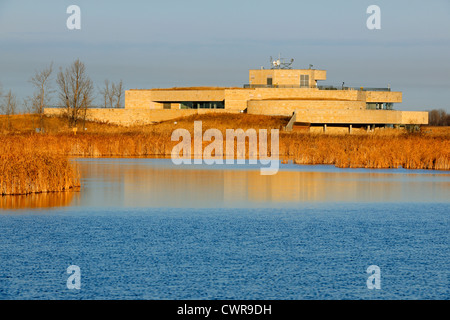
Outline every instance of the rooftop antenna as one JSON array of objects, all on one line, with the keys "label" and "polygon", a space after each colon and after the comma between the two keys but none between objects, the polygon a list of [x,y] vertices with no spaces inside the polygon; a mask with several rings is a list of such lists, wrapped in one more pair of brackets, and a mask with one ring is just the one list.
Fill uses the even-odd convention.
[{"label": "rooftop antenna", "polygon": [[290,59],[289,62],[287,59],[283,58],[282,59],[280,54],[279,53],[278,59],[274,60],[271,55],[270,59],[271,69],[292,69],[292,65],[294,61],[294,59]]}]

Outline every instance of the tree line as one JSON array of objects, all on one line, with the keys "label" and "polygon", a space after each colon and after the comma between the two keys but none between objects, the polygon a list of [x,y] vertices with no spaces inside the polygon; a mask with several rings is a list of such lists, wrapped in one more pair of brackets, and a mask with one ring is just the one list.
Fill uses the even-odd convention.
[{"label": "tree line", "polygon": [[434,109],[430,111],[429,112],[429,125],[434,126],[450,126],[450,114],[447,114],[445,110],[441,109]]},{"label": "tree line", "polygon": [[[50,106],[52,101],[52,96],[56,91],[58,104],[64,109],[64,116],[67,118],[69,126],[76,126],[79,120],[85,121],[87,116],[88,108],[92,106],[95,96],[94,84],[88,75],[84,63],[77,59],[70,66],[64,69],[61,66],[56,77],[56,90],[54,89],[52,76],[53,72],[53,63],[41,70],[36,71],[29,81],[33,85],[34,91],[32,95],[24,99],[23,104],[27,112],[39,115],[39,128],[43,130],[44,113],[44,109]],[[106,79],[103,87],[98,89],[103,101],[103,108],[119,108],[123,107],[124,90],[123,81],[121,80],[117,83],[111,83]],[[0,83],[0,109],[1,113],[7,116],[9,128],[10,126],[10,116],[17,113],[19,105],[16,95],[10,90],[4,93]],[[434,109],[429,112],[429,125],[434,126],[450,126],[450,116],[444,109]]]},{"label": "tree line", "polygon": [[[43,130],[44,113],[44,109],[50,106],[53,100],[53,93],[57,94],[57,102],[60,107],[64,109],[63,115],[67,118],[69,126],[76,126],[80,119],[84,124],[88,112],[88,108],[92,106],[95,96],[94,84],[88,75],[84,63],[77,59],[71,65],[64,69],[61,66],[54,82],[52,77],[53,71],[53,63],[43,69],[35,71],[33,76],[29,80],[35,90],[32,95],[24,99],[23,105],[26,112],[39,115],[39,129]],[[119,108],[123,107],[124,88],[122,79],[116,83],[111,83],[105,79],[104,88],[98,88],[103,100],[103,107],[108,108]],[[16,95],[10,90],[4,93],[0,84],[0,110],[8,119],[8,126],[10,126],[10,116],[17,113],[19,104]],[[54,86],[56,82],[56,90]]]}]

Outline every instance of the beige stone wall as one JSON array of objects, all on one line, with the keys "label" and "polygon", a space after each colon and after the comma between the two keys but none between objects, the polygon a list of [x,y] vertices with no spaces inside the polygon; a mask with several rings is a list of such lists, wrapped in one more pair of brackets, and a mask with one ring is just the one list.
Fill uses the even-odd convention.
[{"label": "beige stone wall", "polygon": [[309,83],[310,87],[315,85],[315,80],[326,80],[326,70],[302,69],[261,69],[259,70],[249,70],[249,84],[256,85],[267,85],[267,77],[272,77],[272,85],[300,85],[300,75],[309,75],[310,82]]},{"label": "beige stone wall", "polygon": [[[297,113],[297,122],[321,123],[358,124],[428,124],[428,112],[411,112],[388,110],[354,110],[350,111],[345,109],[339,110],[320,109],[316,108],[312,109],[294,109]],[[111,109],[99,108],[97,109],[89,109],[87,116],[88,120],[124,125],[126,126],[147,124],[174,119],[195,114],[218,113],[237,112],[232,110],[220,109],[213,110],[209,109],[174,109],[170,110],[118,109]],[[60,116],[64,110],[57,108],[45,108],[45,114],[51,116]],[[249,108],[247,113],[256,114],[268,114],[266,113],[252,112],[253,108]],[[292,111],[290,114],[284,113],[273,113],[273,115],[291,115]]]},{"label": "beige stone wall", "polygon": [[48,116],[61,116],[63,114],[64,110],[60,108],[44,108],[44,114]]},{"label": "beige stone wall", "polygon": [[315,71],[314,74],[313,78],[316,80],[326,80],[327,77],[326,70],[313,70]]},{"label": "beige stone wall", "polygon": [[391,110],[354,110],[350,112],[343,110],[333,110],[332,112],[325,110],[308,111],[302,110],[297,110],[297,121],[301,122],[320,123],[356,124],[427,124],[429,120],[425,119],[426,112],[411,112],[413,113]]},{"label": "beige stone wall", "polygon": [[[225,108],[232,110],[245,110],[252,100],[273,100],[280,99],[279,104],[283,103],[288,99],[298,99],[299,103],[303,103],[300,100],[315,100],[313,104],[320,105],[329,105],[331,108],[333,104],[329,101],[337,100],[335,104],[337,106],[344,105],[338,101],[349,101],[348,106],[352,108],[365,108],[365,92],[354,90],[321,90],[313,88],[258,88],[254,89],[225,89]],[[311,101],[307,101],[302,104],[307,104],[311,105]],[[323,99],[323,102],[318,101]]]},{"label": "beige stone wall", "polygon": [[253,97],[256,96],[256,89],[229,89],[225,90],[225,109],[237,111],[244,110],[247,108],[247,101]]},{"label": "beige stone wall", "polygon": [[401,103],[402,101],[402,92],[377,91],[366,91],[365,94],[366,98],[366,102],[395,103]]},{"label": "beige stone wall", "polygon": [[166,102],[199,101],[223,101],[225,96],[224,93],[225,89],[198,90],[160,89],[154,89],[152,90],[127,90],[125,94],[125,109],[131,109],[141,108],[150,109],[163,109],[163,103]]},{"label": "beige stone wall", "polygon": [[292,115],[294,111],[297,113],[297,122],[339,124],[428,124],[428,112],[407,112],[391,110],[365,110],[365,103],[356,101],[284,101],[249,101],[247,112],[251,114],[281,115],[286,116]]},{"label": "beige stone wall", "polygon": [[266,85],[267,83],[267,77],[272,77],[273,80],[274,76],[274,70],[272,69],[266,70],[263,69],[259,70],[250,70],[249,73],[249,84],[252,85]]},{"label": "beige stone wall", "polygon": [[125,108],[135,108],[152,109],[157,108],[152,98],[151,90],[126,90],[125,93]]},{"label": "beige stone wall", "polygon": [[225,98],[225,88],[220,89],[211,89],[189,90],[183,90],[179,89],[173,90],[168,89],[166,90],[163,89],[151,90],[151,96],[153,101],[161,102],[168,101],[166,102],[199,101],[223,101]]},{"label": "beige stone wall", "polygon": [[[163,102],[200,101],[225,101],[225,108],[232,110],[243,110],[247,108],[247,101],[252,100],[271,100],[278,99],[282,100],[287,99],[333,100],[364,101],[368,98],[368,102],[401,102],[401,92],[368,92],[357,90],[319,90],[315,88],[258,88],[254,89],[232,88],[228,88],[212,89],[191,89],[187,90],[179,89],[130,90],[126,90],[125,101],[125,109],[163,109]],[[269,71],[284,71],[282,70],[266,70]],[[172,108],[176,107],[173,104]]]},{"label": "beige stone wall", "polygon": [[[118,109],[96,108],[94,109],[89,109],[87,115],[87,120],[128,126],[149,124],[157,122],[165,121],[196,114],[204,114],[209,112],[220,113],[225,113],[234,112],[223,109],[182,109],[162,110],[140,109],[139,108],[133,109]],[[57,108],[46,108],[44,112],[49,116],[61,116],[65,110]]]},{"label": "beige stone wall", "polygon": [[308,110],[310,111],[302,110],[296,110],[297,114],[296,118],[298,122],[320,123],[331,124],[401,124],[401,111],[385,110],[354,110],[350,111],[344,110]]},{"label": "beige stone wall", "polygon": [[402,124],[428,124],[428,116],[429,116],[428,112],[422,112],[406,111],[402,111]]},{"label": "beige stone wall", "polygon": [[366,106],[365,102],[359,101],[349,101],[327,100],[254,100],[252,101],[248,101],[248,107],[247,112],[253,114],[264,114],[288,116],[292,115],[295,110],[313,111],[316,110],[326,110],[330,113],[340,110],[343,110],[347,112],[350,110],[365,110]]},{"label": "beige stone wall", "polygon": [[250,98],[253,100],[259,99],[263,100],[286,99],[306,99],[339,100],[350,100],[354,101],[363,99],[365,96],[360,96],[360,91],[356,90],[321,90],[314,88],[259,88],[255,89],[254,96]]}]

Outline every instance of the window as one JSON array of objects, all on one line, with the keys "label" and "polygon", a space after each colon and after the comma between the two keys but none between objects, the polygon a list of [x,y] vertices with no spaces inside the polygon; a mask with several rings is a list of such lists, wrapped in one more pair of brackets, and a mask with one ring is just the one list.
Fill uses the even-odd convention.
[{"label": "window", "polygon": [[212,102],[207,101],[203,102],[182,102],[180,103],[181,107],[181,109],[223,109],[225,108],[224,101],[210,101]]},{"label": "window", "polygon": [[304,88],[305,87],[309,87],[309,75],[300,75],[300,87]]},{"label": "window", "polygon": [[171,109],[171,103],[164,103],[163,105],[163,109]]},{"label": "window", "polygon": [[273,85],[273,81],[272,77],[268,77],[267,80],[267,84],[268,86],[272,86]]}]

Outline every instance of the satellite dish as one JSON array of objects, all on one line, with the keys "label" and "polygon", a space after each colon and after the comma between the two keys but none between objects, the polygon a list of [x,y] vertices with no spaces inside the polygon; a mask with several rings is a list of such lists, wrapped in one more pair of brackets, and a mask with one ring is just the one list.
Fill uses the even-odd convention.
[{"label": "satellite dish", "polygon": [[292,69],[292,67],[291,66],[294,61],[294,59],[290,59],[290,61],[286,63],[286,59],[282,58],[279,56],[280,57],[276,60],[273,60],[272,56],[271,58],[270,56],[270,60],[272,67],[272,69]]}]

